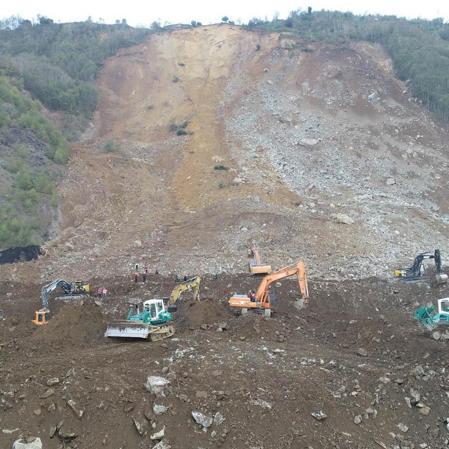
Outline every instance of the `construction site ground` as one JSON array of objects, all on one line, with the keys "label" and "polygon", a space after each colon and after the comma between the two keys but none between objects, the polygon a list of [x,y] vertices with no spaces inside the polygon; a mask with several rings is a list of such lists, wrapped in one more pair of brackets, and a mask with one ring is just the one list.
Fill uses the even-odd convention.
[{"label": "construction site ground", "polygon": [[[435,339],[417,325],[412,316],[415,306],[448,294],[448,288],[433,286],[427,283],[412,284],[374,279],[342,282],[315,280],[310,283],[310,304],[302,309],[296,308],[297,284],[287,280],[274,288],[276,313],[268,320],[256,313],[236,317],[227,307],[226,300],[233,292],[244,292],[257,286],[259,280],[246,274],[203,278],[200,302],[192,302],[186,293],[175,315],[177,333],[173,338],[158,342],[110,340],[103,337],[107,322],[125,317],[126,298],[137,297],[144,299],[167,296],[175,284],[174,278],[152,275],[147,283],[134,284],[128,278],[96,279],[93,287],[108,285],[109,293],[105,299],[85,298],[69,303],[51,298],[52,319],[47,326],[38,328],[31,324],[32,310],[39,305],[35,295],[40,286],[8,282],[2,283],[0,297],[6,319],[0,322],[0,447],[7,448],[21,435],[40,436],[44,448],[150,448],[157,444],[149,437],[164,428],[163,442],[174,449],[227,448],[424,448],[445,448],[449,438],[447,425],[449,398],[449,377],[446,360],[448,341]],[[164,391],[166,397],[156,397],[144,387],[148,376],[161,376],[171,381]],[[192,418],[192,411],[199,411],[207,417],[216,417],[215,422],[205,431]],[[168,406],[168,410],[159,416],[152,411],[155,404]],[[323,412],[326,417],[319,420],[311,414]],[[63,421],[61,430],[50,436]]]}]

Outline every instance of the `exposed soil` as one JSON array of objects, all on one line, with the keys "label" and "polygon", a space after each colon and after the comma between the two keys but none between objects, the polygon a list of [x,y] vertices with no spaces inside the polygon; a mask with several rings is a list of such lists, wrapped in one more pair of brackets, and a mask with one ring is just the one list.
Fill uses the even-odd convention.
[{"label": "exposed soil", "polygon": [[75,146],[66,177],[60,189],[60,234],[48,244],[48,255],[42,268],[45,278],[128,275],[137,261],[165,274],[244,272],[247,250],[253,240],[259,244],[263,260],[276,268],[304,259],[311,275],[332,278],[386,276],[397,266],[410,265],[416,252],[439,248],[448,255],[446,203],[447,131],[408,95],[406,86],[394,77],[391,62],[381,47],[363,42],[344,46],[298,41],[288,35],[250,32],[228,24],[156,34],[140,45],[125,49],[105,63],[99,82],[100,102],[91,128],[82,143]]},{"label": "exposed soil", "polygon": [[[447,256],[447,132],[407,94],[406,86],[394,78],[390,62],[380,47],[362,43],[345,47],[315,43],[306,45],[287,35],[251,33],[227,24],[152,35],[144,44],[124,50],[106,62],[100,81],[100,104],[91,130],[75,148],[60,194],[60,232],[38,261],[0,266],[0,307],[7,319],[0,321],[0,448],[8,449],[20,435],[40,436],[45,448],[128,449],[156,447],[150,436],[165,427],[162,449],[380,448],[434,449],[448,446],[449,381],[447,367],[447,339],[436,340],[416,324],[412,313],[417,306],[449,295],[449,286],[439,287],[429,283],[407,284],[391,281],[391,268],[411,265],[415,252],[439,248]],[[194,302],[186,292],[175,315],[176,336],[161,342],[110,341],[102,337],[108,321],[126,317],[126,299],[166,298],[176,284],[175,275],[202,275],[201,302]],[[241,273],[247,269],[247,250],[253,239],[260,245],[263,261],[277,268],[304,258],[310,277],[310,304],[302,309],[296,308],[297,284],[288,280],[274,287],[274,315],[269,321],[257,313],[236,317],[227,306],[229,295],[255,289],[260,279]],[[94,288],[107,287],[106,299],[85,298],[67,302],[50,298],[51,322],[41,329],[31,324],[33,311],[39,308],[40,287],[54,278],[89,281]],[[170,382],[161,398],[144,388],[148,376],[162,376]],[[136,262],[153,272],[146,284],[132,282]],[[192,410],[216,419],[206,431],[193,421]],[[156,414],[154,404],[169,407],[164,413]]]},{"label": "exposed soil", "polygon": [[[7,319],[1,322],[0,368],[1,446],[8,448],[21,434],[40,436],[46,449],[61,447],[61,437],[49,437],[51,428],[64,420],[60,434],[73,432],[78,436],[64,447],[91,448],[152,447],[149,436],[165,427],[164,441],[173,448],[265,448],[336,447],[340,448],[413,447],[426,443],[430,447],[443,447],[448,438],[445,420],[447,416],[449,382],[445,359],[448,341],[435,341],[414,322],[412,315],[415,305],[448,295],[448,287],[434,287],[427,283],[413,284],[394,283],[373,279],[340,282],[312,281],[310,305],[300,311],[293,305],[297,294],[295,282],[285,281],[275,288],[275,313],[269,321],[261,315],[236,316],[226,307],[226,299],[233,291],[244,292],[257,286],[258,278],[240,275],[203,278],[200,303],[196,303],[186,294],[175,315],[177,330],[175,337],[159,342],[109,341],[102,337],[107,321],[124,316],[126,299],[130,297],[166,297],[174,283],[172,278],[152,276],[147,284],[134,284],[128,279],[97,280],[97,285],[108,285],[111,294],[101,302],[87,299],[70,304],[50,299],[50,307],[55,311],[50,323],[45,328],[34,328],[30,320],[38,286],[3,284],[1,297]],[[163,398],[155,398],[143,385],[151,374],[171,380]],[[192,410],[213,416],[218,412],[225,418],[222,424],[215,423],[205,432],[191,418]],[[419,392],[426,415],[416,406],[406,404],[413,388]],[[152,410],[153,403],[169,406],[167,413],[156,415]],[[321,410],[328,416],[322,422],[310,414]],[[397,428],[401,423],[408,427],[406,433]],[[74,410],[67,404],[70,399],[75,401]],[[7,304],[4,292],[12,292]],[[360,414],[361,424],[353,423]],[[141,426],[139,434],[133,419]]]}]

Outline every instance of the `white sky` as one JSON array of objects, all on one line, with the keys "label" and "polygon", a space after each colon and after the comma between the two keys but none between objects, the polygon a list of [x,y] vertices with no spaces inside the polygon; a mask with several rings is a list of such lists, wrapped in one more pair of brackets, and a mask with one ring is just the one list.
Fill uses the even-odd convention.
[{"label": "white sky", "polygon": [[290,11],[297,9],[305,9],[310,5],[315,10],[326,9],[330,10],[349,11],[356,13],[390,14],[410,18],[431,18],[442,17],[449,22],[449,0],[429,0],[425,1],[401,0],[296,0],[186,0],[89,0],[1,0],[0,5],[0,18],[5,18],[16,14],[27,19],[33,19],[39,14],[49,17],[57,21],[63,22],[84,20],[90,16],[95,20],[101,18],[107,23],[112,23],[117,19],[126,18],[130,25],[148,25],[155,21],[175,23],[181,22],[188,23],[192,20],[200,21],[204,24],[218,22],[225,14],[232,20],[245,22],[254,17],[263,18],[272,18],[274,14],[278,13],[280,17],[286,17]]}]

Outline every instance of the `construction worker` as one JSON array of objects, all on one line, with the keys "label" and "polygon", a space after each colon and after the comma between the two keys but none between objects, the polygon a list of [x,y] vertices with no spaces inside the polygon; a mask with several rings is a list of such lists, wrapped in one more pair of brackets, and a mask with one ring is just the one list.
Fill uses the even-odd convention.
[{"label": "construction worker", "polygon": [[148,276],[148,269],[149,268],[145,267],[144,272],[142,275],[143,283],[146,283]]},{"label": "construction worker", "polygon": [[136,285],[138,282],[139,275],[137,271],[134,273],[134,281]]},{"label": "construction worker", "polygon": [[250,290],[248,296],[251,302],[256,302],[256,295],[254,290]]}]

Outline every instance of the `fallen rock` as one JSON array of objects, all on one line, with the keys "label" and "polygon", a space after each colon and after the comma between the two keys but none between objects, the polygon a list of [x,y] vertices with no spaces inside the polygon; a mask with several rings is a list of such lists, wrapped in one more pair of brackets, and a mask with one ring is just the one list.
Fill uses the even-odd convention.
[{"label": "fallen rock", "polygon": [[158,404],[153,404],[153,413],[156,415],[161,415],[167,412],[168,411],[168,407],[164,405]]},{"label": "fallen rock", "polygon": [[164,390],[166,386],[171,382],[165,378],[158,376],[149,376],[147,379],[147,384],[146,382],[145,387],[150,393],[155,394],[156,397],[165,397]]},{"label": "fallen rock", "polygon": [[362,416],[360,415],[356,415],[353,420],[354,424],[358,425],[362,423]]},{"label": "fallen rock", "polygon": [[44,392],[40,397],[40,399],[45,399],[51,396],[55,393],[54,389],[50,388]]},{"label": "fallen rock", "polygon": [[439,341],[440,340],[442,336],[441,332],[437,331],[436,331],[432,333],[432,338],[437,341]]},{"label": "fallen rock", "polygon": [[67,401],[67,404],[69,407],[78,418],[81,419],[84,414],[84,410],[77,408],[76,403],[76,402],[70,399],[70,400]]},{"label": "fallen rock", "polygon": [[411,405],[417,405],[419,402],[421,398],[421,397],[420,393],[416,390],[412,388],[410,390],[411,399],[410,401]]},{"label": "fallen rock", "polygon": [[145,430],[143,424],[142,424],[134,418],[132,418],[134,425],[136,429],[139,434],[139,435],[143,436],[145,434]]},{"label": "fallen rock", "polygon": [[314,146],[318,144],[319,142],[319,140],[314,138],[303,138],[298,141],[298,145],[303,146]]},{"label": "fallen rock", "polygon": [[55,378],[51,378],[47,380],[46,384],[50,387],[56,385],[60,383],[60,379],[57,377],[53,377]]},{"label": "fallen rock", "polygon": [[213,422],[215,425],[219,425],[223,423],[225,420],[224,416],[219,412],[216,412],[214,416],[214,418]]},{"label": "fallen rock", "polygon": [[255,399],[257,400],[252,400],[249,402],[253,405],[259,406],[266,409],[270,409],[272,408],[272,404],[262,399]]},{"label": "fallen rock", "polygon": [[331,214],[331,218],[338,223],[343,224],[349,225],[354,223],[354,219],[347,215],[342,213],[338,213],[334,214]]},{"label": "fallen rock", "polygon": [[322,421],[326,419],[327,419],[327,415],[323,410],[319,410],[311,413],[311,416],[315,418],[318,421]]},{"label": "fallen rock", "polygon": [[393,178],[389,178],[386,180],[386,184],[390,186],[393,185],[397,184],[396,183],[395,179]]},{"label": "fallen rock", "polygon": [[213,418],[202,413],[198,411],[192,411],[192,416],[195,422],[201,426],[202,428],[206,429],[211,426],[213,422]]},{"label": "fallen rock", "polygon": [[428,416],[430,414],[431,410],[432,409],[428,406],[423,404],[422,405],[419,409],[420,414],[425,415],[423,416]]},{"label": "fallen rock", "polygon": [[402,423],[399,423],[397,426],[401,432],[406,433],[409,429],[410,428],[406,425]]},{"label": "fallen rock", "polygon": [[171,445],[166,442],[164,442],[163,440],[154,446],[153,445],[153,449],[171,449]]},{"label": "fallen rock", "polygon": [[367,357],[368,355],[368,351],[366,349],[362,348],[358,348],[356,352],[357,354],[358,355],[362,357]]},{"label": "fallen rock", "polygon": [[42,449],[42,442],[40,438],[36,437],[30,437],[26,438],[22,438],[18,440],[16,440],[13,444],[12,449]]},{"label": "fallen rock", "polygon": [[160,431],[153,434],[150,437],[151,440],[162,440],[164,438],[165,432],[165,425]]}]

